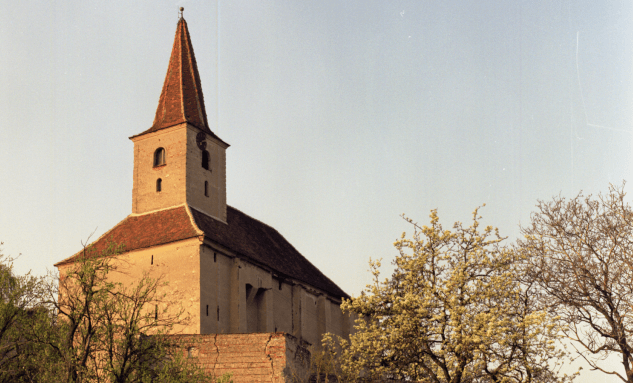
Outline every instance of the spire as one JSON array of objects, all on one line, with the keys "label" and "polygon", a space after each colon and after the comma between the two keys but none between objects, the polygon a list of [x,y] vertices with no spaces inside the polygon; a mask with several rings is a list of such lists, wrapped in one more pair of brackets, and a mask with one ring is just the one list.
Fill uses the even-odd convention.
[{"label": "spire", "polygon": [[209,127],[204,102],[199,74],[186,21],[181,16],[178,23],[167,73],[160,97],[156,115],[152,127],[141,134],[153,132],[186,122],[214,136]]}]

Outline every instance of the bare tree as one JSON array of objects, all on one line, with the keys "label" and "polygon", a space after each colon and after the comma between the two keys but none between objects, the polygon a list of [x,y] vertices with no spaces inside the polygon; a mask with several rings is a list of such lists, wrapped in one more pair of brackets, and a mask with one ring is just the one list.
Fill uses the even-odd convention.
[{"label": "bare tree", "polygon": [[[20,359],[13,358],[13,371],[0,370],[0,381],[7,374],[5,381],[18,382],[66,382],[70,383],[91,382],[126,383],[139,382],[200,382],[215,381],[214,377],[203,370],[194,362],[185,358],[183,346],[177,337],[167,336],[174,328],[187,322],[180,305],[170,300],[164,292],[166,284],[160,277],[153,278],[146,274],[128,285],[113,281],[112,274],[117,272],[115,259],[122,248],[112,245],[101,252],[96,252],[87,247],[81,256],[59,275],[52,274],[49,279],[41,280],[39,293],[32,299],[44,309],[35,312],[36,316],[26,315],[27,319],[33,317],[29,322],[22,320],[9,325],[12,331],[19,334],[18,341],[4,342],[0,338],[0,345],[21,346],[24,350],[17,353]],[[0,284],[0,292],[5,294],[12,289],[1,288],[8,283],[19,287],[20,278],[13,276],[5,285]],[[0,303],[0,319],[13,312]],[[0,282],[5,280],[0,272]]]},{"label": "bare tree", "polygon": [[[625,200],[624,185],[617,187],[611,185],[607,194],[600,194],[596,197],[579,195],[570,199],[559,196],[547,202],[539,201],[536,212],[532,214],[530,226],[522,227],[523,239],[517,242],[528,264],[529,277],[542,289],[544,299],[565,324],[564,333],[572,342],[578,353],[595,370],[619,377],[624,382],[633,382],[633,210]],[[603,368],[600,362],[610,355],[619,355],[624,368],[624,373]]]}]

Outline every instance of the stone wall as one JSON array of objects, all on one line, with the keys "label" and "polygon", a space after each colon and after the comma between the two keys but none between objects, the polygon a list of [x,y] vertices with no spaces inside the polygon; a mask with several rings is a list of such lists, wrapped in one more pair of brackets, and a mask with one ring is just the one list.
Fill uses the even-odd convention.
[{"label": "stone wall", "polygon": [[[132,138],[134,145],[133,201],[132,213],[138,214],[179,205],[186,203],[200,211],[221,221],[226,223],[226,144],[209,136],[206,140],[206,149],[210,156],[209,169],[202,168],[202,150],[196,145],[196,136],[199,130],[187,124],[181,124],[166,129]],[[159,147],[165,149],[165,165],[154,166],[154,154]],[[161,178],[162,191],[156,191],[156,181]],[[205,181],[207,185],[205,194]]]},{"label": "stone wall", "polygon": [[219,377],[226,373],[231,373],[233,382],[237,383],[248,382],[291,382],[291,375],[304,374],[305,363],[309,358],[308,344],[288,334],[279,333],[224,334],[188,335],[174,335],[182,341],[185,355],[196,360],[205,370]]},{"label": "stone wall", "polygon": [[[107,276],[109,281],[115,283],[121,283],[124,288],[133,289],[144,276],[159,280],[168,284],[161,283],[156,292],[156,299],[155,304],[148,304],[144,307],[151,313],[156,310],[160,316],[175,317],[182,311],[180,317],[183,321],[175,325],[172,330],[177,333],[184,333],[195,334],[200,332],[201,324],[200,305],[200,242],[198,238],[193,238],[144,249],[140,249],[122,254],[112,259],[110,271]],[[59,273],[62,278],[74,267],[73,263],[58,266]]]},{"label": "stone wall", "polygon": [[[209,169],[202,168],[202,150],[197,146],[196,137],[199,130],[188,125],[187,129],[186,182],[186,193],[187,203],[194,208],[225,223],[227,219],[226,196],[226,144],[207,135],[206,142],[206,149],[210,156],[209,160]],[[208,191],[205,196],[205,181],[208,182]]]},{"label": "stone wall", "polygon": [[[134,146],[134,163],[132,213],[139,214],[155,210],[167,208],[186,203],[186,162],[187,150],[186,145],[187,129],[186,124],[182,124],[153,133],[133,138]],[[160,166],[154,166],[154,152],[161,147],[165,149],[165,164]],[[155,186],[158,178],[162,180],[162,189],[159,193]]]},{"label": "stone wall", "polygon": [[[261,333],[284,332],[314,345],[320,345],[323,334],[330,333],[347,338],[353,326],[353,318],[341,312],[340,303],[335,301],[325,293],[300,282],[287,278],[282,280],[271,271],[257,266],[231,253],[225,248],[223,252],[213,248],[214,244],[206,242],[200,249],[200,299],[199,321],[201,330],[189,333],[211,334],[216,333]],[[196,315],[192,309],[191,314]]]}]

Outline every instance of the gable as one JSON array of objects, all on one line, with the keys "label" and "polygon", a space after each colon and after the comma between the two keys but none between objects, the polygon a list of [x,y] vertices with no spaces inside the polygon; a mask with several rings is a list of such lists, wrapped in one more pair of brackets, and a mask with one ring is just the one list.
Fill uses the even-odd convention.
[{"label": "gable", "polygon": [[[201,234],[194,225],[184,205],[174,208],[136,216],[129,216],[103,235],[96,241],[90,244],[87,248],[94,254],[99,254],[103,251],[112,243],[123,246],[123,252],[155,246],[199,236]],[[80,252],[54,265],[57,266],[72,263],[80,257],[83,251]]]}]

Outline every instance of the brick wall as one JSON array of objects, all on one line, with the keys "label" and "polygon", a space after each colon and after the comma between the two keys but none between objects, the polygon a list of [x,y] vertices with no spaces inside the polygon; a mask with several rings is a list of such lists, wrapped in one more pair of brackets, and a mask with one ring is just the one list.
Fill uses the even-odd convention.
[{"label": "brick wall", "polygon": [[289,382],[292,374],[303,373],[304,363],[309,357],[308,344],[286,333],[253,333],[249,334],[218,334],[196,335],[177,335],[183,342],[186,355],[197,360],[200,365],[207,371],[218,377],[230,372],[234,383],[249,382],[270,382],[274,383]]}]

